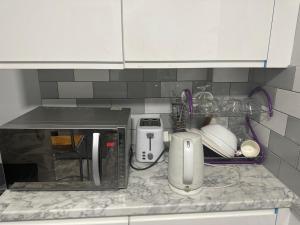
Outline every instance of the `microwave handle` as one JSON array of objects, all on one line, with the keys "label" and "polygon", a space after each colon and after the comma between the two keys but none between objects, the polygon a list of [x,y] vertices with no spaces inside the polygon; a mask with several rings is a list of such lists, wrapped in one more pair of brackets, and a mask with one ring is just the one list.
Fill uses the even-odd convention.
[{"label": "microwave handle", "polygon": [[100,182],[99,165],[99,145],[100,133],[93,133],[92,151],[92,169],[93,179],[96,186],[100,186]]}]

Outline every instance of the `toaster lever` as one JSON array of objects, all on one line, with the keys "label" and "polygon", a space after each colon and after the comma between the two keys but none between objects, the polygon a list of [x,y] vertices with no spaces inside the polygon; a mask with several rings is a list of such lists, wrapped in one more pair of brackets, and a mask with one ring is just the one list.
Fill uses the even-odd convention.
[{"label": "toaster lever", "polygon": [[151,151],[151,139],[154,138],[154,133],[147,133],[146,135],[149,140],[149,151]]}]

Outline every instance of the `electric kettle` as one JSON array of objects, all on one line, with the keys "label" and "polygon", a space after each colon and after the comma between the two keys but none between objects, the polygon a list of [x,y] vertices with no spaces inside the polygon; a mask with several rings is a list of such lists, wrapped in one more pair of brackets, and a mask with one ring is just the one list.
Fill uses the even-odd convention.
[{"label": "electric kettle", "polygon": [[174,191],[179,194],[186,195],[192,195],[198,193],[203,182],[204,159],[203,150],[202,140],[200,135],[188,132],[180,132],[172,134],[171,141],[169,150],[168,171],[168,179],[170,188]]}]

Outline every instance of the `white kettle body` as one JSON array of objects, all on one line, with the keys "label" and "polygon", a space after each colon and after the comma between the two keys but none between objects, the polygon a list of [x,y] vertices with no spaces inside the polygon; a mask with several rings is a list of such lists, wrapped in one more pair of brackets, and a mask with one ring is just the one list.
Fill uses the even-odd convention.
[{"label": "white kettle body", "polygon": [[168,179],[170,188],[174,191],[180,194],[186,195],[190,195],[198,193],[203,182],[204,159],[203,150],[202,140],[200,135],[188,132],[179,132],[172,135],[169,152],[168,171]]}]

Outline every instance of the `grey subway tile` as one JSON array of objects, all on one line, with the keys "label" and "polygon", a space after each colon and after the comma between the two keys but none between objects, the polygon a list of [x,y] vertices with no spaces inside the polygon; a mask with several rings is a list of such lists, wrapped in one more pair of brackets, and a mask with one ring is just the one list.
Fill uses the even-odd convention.
[{"label": "grey subway tile", "polygon": [[171,113],[171,102],[169,98],[146,98],[145,101],[145,113]]},{"label": "grey subway tile", "polygon": [[277,89],[276,97],[275,101],[274,108],[289,115],[293,116],[297,118],[300,118],[300,93],[298,93],[281,89]]},{"label": "grey subway tile", "polygon": [[162,119],[164,129],[172,129],[172,121],[171,114],[160,114],[160,118]]},{"label": "grey subway tile", "polygon": [[[300,59],[299,62],[299,66],[296,67],[296,69],[294,81],[292,90],[298,92],[300,92]],[[300,52],[300,48],[299,49],[299,54]],[[299,56],[300,58],[300,53]],[[300,47],[300,43],[299,46]]]},{"label": "grey subway tile", "polygon": [[81,69],[79,70],[74,70],[75,81],[109,81],[109,70],[105,70],[89,69],[91,70],[85,69]]},{"label": "grey subway tile", "polygon": [[181,94],[184,89],[190,89],[192,92],[192,82],[162,82],[161,85],[161,96],[164,97],[180,97]]},{"label": "grey subway tile", "polygon": [[250,81],[258,85],[263,85],[265,84],[265,80],[266,76],[265,77],[266,69],[264,68],[251,68],[249,71],[249,81]]},{"label": "grey subway tile", "polygon": [[127,96],[127,86],[126,82],[93,82],[94,98],[126,98]]},{"label": "grey subway tile", "polygon": [[176,81],[177,79],[177,75],[176,77],[177,70],[175,69],[145,69],[144,72],[144,81]]},{"label": "grey subway tile", "polygon": [[40,82],[40,88],[41,98],[44,99],[53,99],[58,98],[58,86],[57,82]]},{"label": "grey subway tile", "polygon": [[208,70],[209,69],[201,68],[202,69],[197,68],[193,68],[191,69],[178,69],[177,72],[177,80],[180,81],[190,81],[203,80],[207,80]]},{"label": "grey subway tile", "polygon": [[67,107],[74,107],[78,106],[76,104],[76,99],[44,99],[42,100],[42,104],[43,106],[54,107],[62,107],[60,106]]},{"label": "grey subway tile", "polygon": [[230,95],[248,95],[250,92],[254,87],[255,86],[251,83],[231,83],[230,86]]},{"label": "grey subway tile", "polygon": [[283,68],[285,69],[279,68],[267,69],[266,72],[265,77],[266,81],[266,85],[270,86],[287,90],[292,90],[295,76],[296,68],[294,67],[289,67],[287,68]]},{"label": "grey subway tile", "polygon": [[300,195],[300,171],[290,166],[289,164],[282,161],[281,164],[279,172],[279,179],[285,184],[298,195]]},{"label": "grey subway tile", "polygon": [[216,68],[218,69],[213,69],[213,82],[248,82],[249,69],[247,68]]},{"label": "grey subway tile", "polygon": [[76,102],[77,102],[77,106],[84,107],[99,107],[104,108],[111,107],[111,100],[109,99],[77,99]]},{"label": "grey subway tile", "polygon": [[92,82],[58,82],[58,86],[59,96],[61,98],[92,98],[93,96],[93,91]]},{"label": "grey subway tile", "polygon": [[281,161],[280,158],[269,150],[266,150],[266,158],[264,162],[263,161],[263,165],[277,177],[278,177],[279,173],[280,165]]},{"label": "grey subway tile", "polygon": [[270,150],[282,159],[291,165],[296,168],[298,164],[298,160],[300,152],[300,147],[296,144],[287,138],[280,135],[272,131],[271,131],[270,135],[269,144],[269,150]]},{"label": "grey subway tile", "polygon": [[193,93],[196,93],[200,91],[207,91],[212,92],[212,87],[213,83],[206,81],[193,81],[192,84],[192,89]]},{"label": "grey subway tile", "polygon": [[127,69],[125,70],[110,70],[110,81],[142,81],[143,79],[143,70],[139,69]]},{"label": "grey subway tile", "polygon": [[218,96],[228,96],[229,94],[230,87],[230,83],[212,83],[212,94]]},{"label": "grey subway tile", "polygon": [[128,82],[128,98],[136,98],[157,97],[161,97],[161,86],[159,82]]},{"label": "grey subway tile", "polygon": [[65,69],[41,69],[43,70],[38,70],[39,80],[40,81],[74,81],[74,74],[73,70]]},{"label": "grey subway tile", "polygon": [[288,116],[287,115],[276,110],[273,110],[273,116],[271,117],[269,117],[267,113],[261,113],[259,120],[260,123],[272,130],[283,136],[285,135],[287,120]]},{"label": "grey subway tile", "polygon": [[144,99],[111,99],[112,107],[121,108],[130,108],[131,110],[131,114],[138,114],[145,113],[145,104]]},{"label": "grey subway tile", "polygon": [[289,116],[287,122],[286,131],[285,136],[289,138],[295,142],[300,145],[300,119],[298,119],[294,117]]}]

